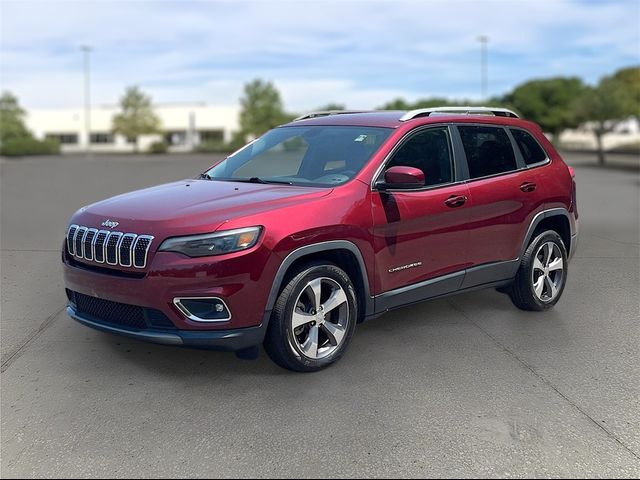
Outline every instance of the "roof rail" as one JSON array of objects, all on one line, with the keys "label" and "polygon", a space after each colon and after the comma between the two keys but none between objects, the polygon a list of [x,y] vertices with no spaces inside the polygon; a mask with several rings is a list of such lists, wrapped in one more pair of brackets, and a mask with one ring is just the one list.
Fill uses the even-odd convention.
[{"label": "roof rail", "polygon": [[405,121],[434,114],[450,114],[473,115],[489,115],[506,117],[519,118],[519,116],[514,112],[505,108],[489,107],[474,107],[470,106],[460,107],[453,106],[449,107],[443,107],[427,108],[412,110],[407,112],[399,118],[400,121]]},{"label": "roof rail", "polygon": [[294,119],[293,122],[308,119],[326,116],[346,114],[364,113],[371,112],[366,110],[329,110],[327,111],[316,111],[307,113],[300,116]]}]

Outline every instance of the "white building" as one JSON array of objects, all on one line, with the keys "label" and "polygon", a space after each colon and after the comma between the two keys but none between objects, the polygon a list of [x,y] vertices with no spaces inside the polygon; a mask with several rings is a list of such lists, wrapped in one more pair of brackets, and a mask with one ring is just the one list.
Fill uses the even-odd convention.
[{"label": "white building", "polygon": [[[134,145],[121,135],[114,135],[111,130],[113,116],[119,112],[119,106],[99,106],[91,108],[90,121],[90,146],[86,135],[84,108],[68,109],[37,109],[29,110],[26,119],[27,126],[37,138],[54,138],[60,141],[62,151],[66,153],[83,152],[89,147],[92,152],[130,152],[134,150]],[[161,120],[162,133],[142,136],[138,139],[138,147],[140,151],[146,151],[151,143],[164,139],[172,151],[190,151],[200,143],[210,141],[230,141],[233,132],[238,130],[239,107],[212,107],[205,103],[155,104],[154,110]]]},{"label": "white building", "polygon": [[[617,124],[612,131],[603,136],[603,147],[606,151],[617,147],[635,145],[640,144],[640,121],[632,117]],[[565,130],[560,136],[560,142],[565,148],[584,149],[596,149],[597,145],[595,136],[587,123],[578,128]]]}]

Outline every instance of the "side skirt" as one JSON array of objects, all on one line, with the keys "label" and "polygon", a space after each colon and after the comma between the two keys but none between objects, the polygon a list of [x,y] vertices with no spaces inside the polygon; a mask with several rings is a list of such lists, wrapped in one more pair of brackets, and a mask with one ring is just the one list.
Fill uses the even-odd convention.
[{"label": "side skirt", "polygon": [[369,319],[393,309],[421,302],[426,300],[483,288],[498,287],[509,283],[516,275],[521,260],[517,259],[509,261],[491,263],[456,272],[422,282],[383,293],[374,297],[375,314],[366,318]]}]

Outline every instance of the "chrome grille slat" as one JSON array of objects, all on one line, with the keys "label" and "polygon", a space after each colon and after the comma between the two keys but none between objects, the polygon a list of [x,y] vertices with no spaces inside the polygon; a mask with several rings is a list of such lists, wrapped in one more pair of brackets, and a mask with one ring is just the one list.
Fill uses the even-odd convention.
[{"label": "chrome grille slat", "polygon": [[136,268],[144,268],[146,265],[148,253],[152,242],[154,238],[153,236],[145,235],[140,235],[136,240],[132,250],[133,254],[133,263]]},{"label": "chrome grille slat", "polygon": [[74,242],[75,234],[79,226],[75,224],[71,224],[73,225],[70,225],[68,230],[66,239],[67,245],[67,249],[70,255],[74,255],[75,250],[75,246]]},{"label": "chrome grille slat", "polygon": [[119,243],[123,234],[122,232],[111,232],[106,241],[106,260],[107,264],[114,265],[118,265],[118,251]]},{"label": "chrome grille slat", "polygon": [[86,233],[84,237],[83,244],[83,255],[85,259],[90,260],[94,260],[94,251],[93,240],[98,230],[95,228],[89,228]]},{"label": "chrome grille slat", "polygon": [[106,240],[110,232],[106,230],[99,230],[94,239],[94,261],[97,263],[105,263],[105,248]]},{"label": "chrome grille slat", "polygon": [[130,233],[125,233],[120,241],[119,250],[119,263],[121,266],[130,267],[132,264],[132,260],[133,248],[134,242],[138,235]]},{"label": "chrome grille slat", "polygon": [[148,256],[154,237],[149,235],[140,235],[133,233],[114,232],[73,224],[68,227],[66,238],[66,247],[69,255],[76,258],[97,263],[105,263],[115,266],[145,268],[147,264]]},{"label": "chrome grille slat", "polygon": [[89,228],[82,226],[80,226],[77,230],[74,236],[74,240],[75,256],[78,258],[83,258],[84,254],[83,255],[84,245],[84,238]]}]

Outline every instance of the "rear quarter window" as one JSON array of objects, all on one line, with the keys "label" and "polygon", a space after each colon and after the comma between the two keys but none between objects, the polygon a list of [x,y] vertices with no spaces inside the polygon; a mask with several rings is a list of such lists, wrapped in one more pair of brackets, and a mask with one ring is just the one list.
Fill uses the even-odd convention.
[{"label": "rear quarter window", "polygon": [[518,129],[510,129],[511,133],[513,136],[525,162],[528,165],[536,164],[545,161],[548,157],[546,153],[542,148],[534,137],[526,131]]}]

